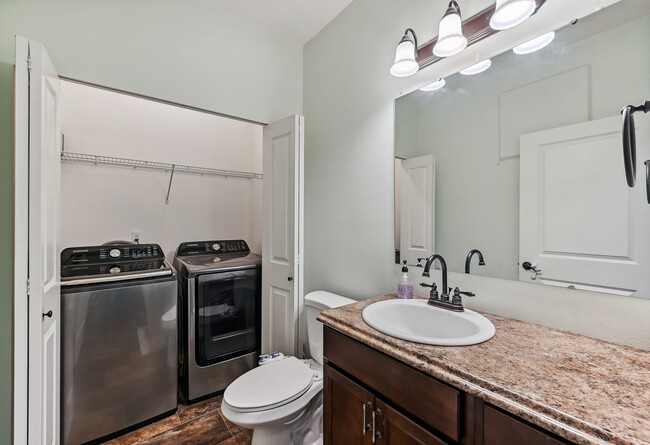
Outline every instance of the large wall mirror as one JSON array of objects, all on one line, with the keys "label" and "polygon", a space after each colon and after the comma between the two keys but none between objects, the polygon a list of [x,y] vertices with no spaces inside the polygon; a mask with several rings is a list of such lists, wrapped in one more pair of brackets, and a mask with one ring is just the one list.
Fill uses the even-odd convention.
[{"label": "large wall mirror", "polygon": [[[444,87],[435,91],[416,91],[395,100],[396,219],[396,255],[410,264],[435,252],[444,256],[450,271],[465,273],[468,254],[475,248],[482,253],[485,265],[479,265],[479,255],[474,255],[469,265],[471,274],[631,296],[650,298],[650,208],[646,195],[646,168],[644,161],[650,158],[650,113],[636,115],[637,187],[627,187],[621,138],[621,108],[650,99],[650,3],[646,0],[623,0],[556,31],[554,40],[541,50],[523,55],[509,51],[492,58],[490,68],[478,74],[448,76]],[[428,68],[435,77],[435,66]]]}]

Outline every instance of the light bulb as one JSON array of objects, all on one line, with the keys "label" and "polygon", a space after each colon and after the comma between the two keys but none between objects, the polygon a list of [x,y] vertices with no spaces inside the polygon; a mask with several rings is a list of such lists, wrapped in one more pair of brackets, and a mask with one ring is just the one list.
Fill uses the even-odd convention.
[{"label": "light bulb", "polygon": [[441,78],[440,78],[435,81],[428,84],[420,88],[421,91],[426,91],[428,92],[437,90],[445,86],[445,80]]},{"label": "light bulb", "polygon": [[535,0],[497,0],[495,12],[493,14],[490,19],[490,27],[496,30],[503,30],[511,28],[518,25],[523,22],[532,15],[535,10],[536,6]]},{"label": "light bulb", "polygon": [[530,40],[524,43],[513,48],[513,52],[520,55],[527,54],[537,51],[543,48],[549,44],[553,40],[555,36],[555,32],[549,32],[538,37]]},{"label": "light bulb", "polygon": [[433,49],[433,54],[438,57],[448,57],[456,54],[462,51],[467,45],[467,40],[463,34],[462,29],[462,22],[459,8],[456,2],[452,1],[449,6],[439,25],[438,39]]},{"label": "light bulb", "polygon": [[490,59],[486,59],[462,70],[460,72],[461,74],[466,75],[472,75],[480,73],[486,71],[491,65],[491,61]]},{"label": "light bulb", "polygon": [[389,70],[391,74],[396,77],[406,77],[415,74],[419,69],[419,65],[416,60],[416,50],[414,41],[406,33],[396,48],[396,54],[394,63]]}]

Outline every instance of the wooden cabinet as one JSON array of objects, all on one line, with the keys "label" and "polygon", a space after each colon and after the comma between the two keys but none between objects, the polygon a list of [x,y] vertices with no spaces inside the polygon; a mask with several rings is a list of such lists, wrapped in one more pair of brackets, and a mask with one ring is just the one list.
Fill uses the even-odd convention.
[{"label": "wooden cabinet", "polygon": [[326,326],[324,330],[324,444],[329,445],[365,445],[380,444],[409,445],[413,444],[510,445],[557,445],[569,443],[523,420],[489,405],[482,400],[440,381]]},{"label": "wooden cabinet", "polygon": [[361,386],[326,364],[324,367],[325,389],[324,426],[325,445],[362,444],[410,445],[443,444],[447,443],[438,438],[426,429],[414,422]]}]

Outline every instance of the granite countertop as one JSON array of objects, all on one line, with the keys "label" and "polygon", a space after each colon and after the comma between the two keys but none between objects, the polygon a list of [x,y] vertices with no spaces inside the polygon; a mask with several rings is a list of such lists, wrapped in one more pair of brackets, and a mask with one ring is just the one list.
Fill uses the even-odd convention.
[{"label": "granite countertop", "polygon": [[364,308],[374,302],[396,297],[392,294],[322,312],[318,319],[323,323],[365,344],[423,372],[437,378],[562,437],[580,444],[650,444],[650,352],[620,345],[487,313],[482,313],[496,326],[496,334],[491,340],[477,345],[458,347],[433,346],[414,343],[387,336],[365,324],[361,315]]}]

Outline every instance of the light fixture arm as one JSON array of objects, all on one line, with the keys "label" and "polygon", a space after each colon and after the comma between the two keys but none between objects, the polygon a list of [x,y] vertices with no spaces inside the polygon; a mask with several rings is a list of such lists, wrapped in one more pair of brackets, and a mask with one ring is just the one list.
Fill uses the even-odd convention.
[{"label": "light fixture arm", "polygon": [[448,9],[446,11],[443,17],[448,15],[451,14],[456,14],[460,16],[460,8],[458,4],[455,0],[451,0],[449,3]]},{"label": "light fixture arm", "polygon": [[415,31],[411,28],[407,28],[405,32],[404,36],[401,41],[408,40],[408,35],[409,31],[412,34],[414,43],[415,51],[415,55],[416,61],[418,58],[418,53],[417,48],[418,50],[418,44],[417,37]]}]

